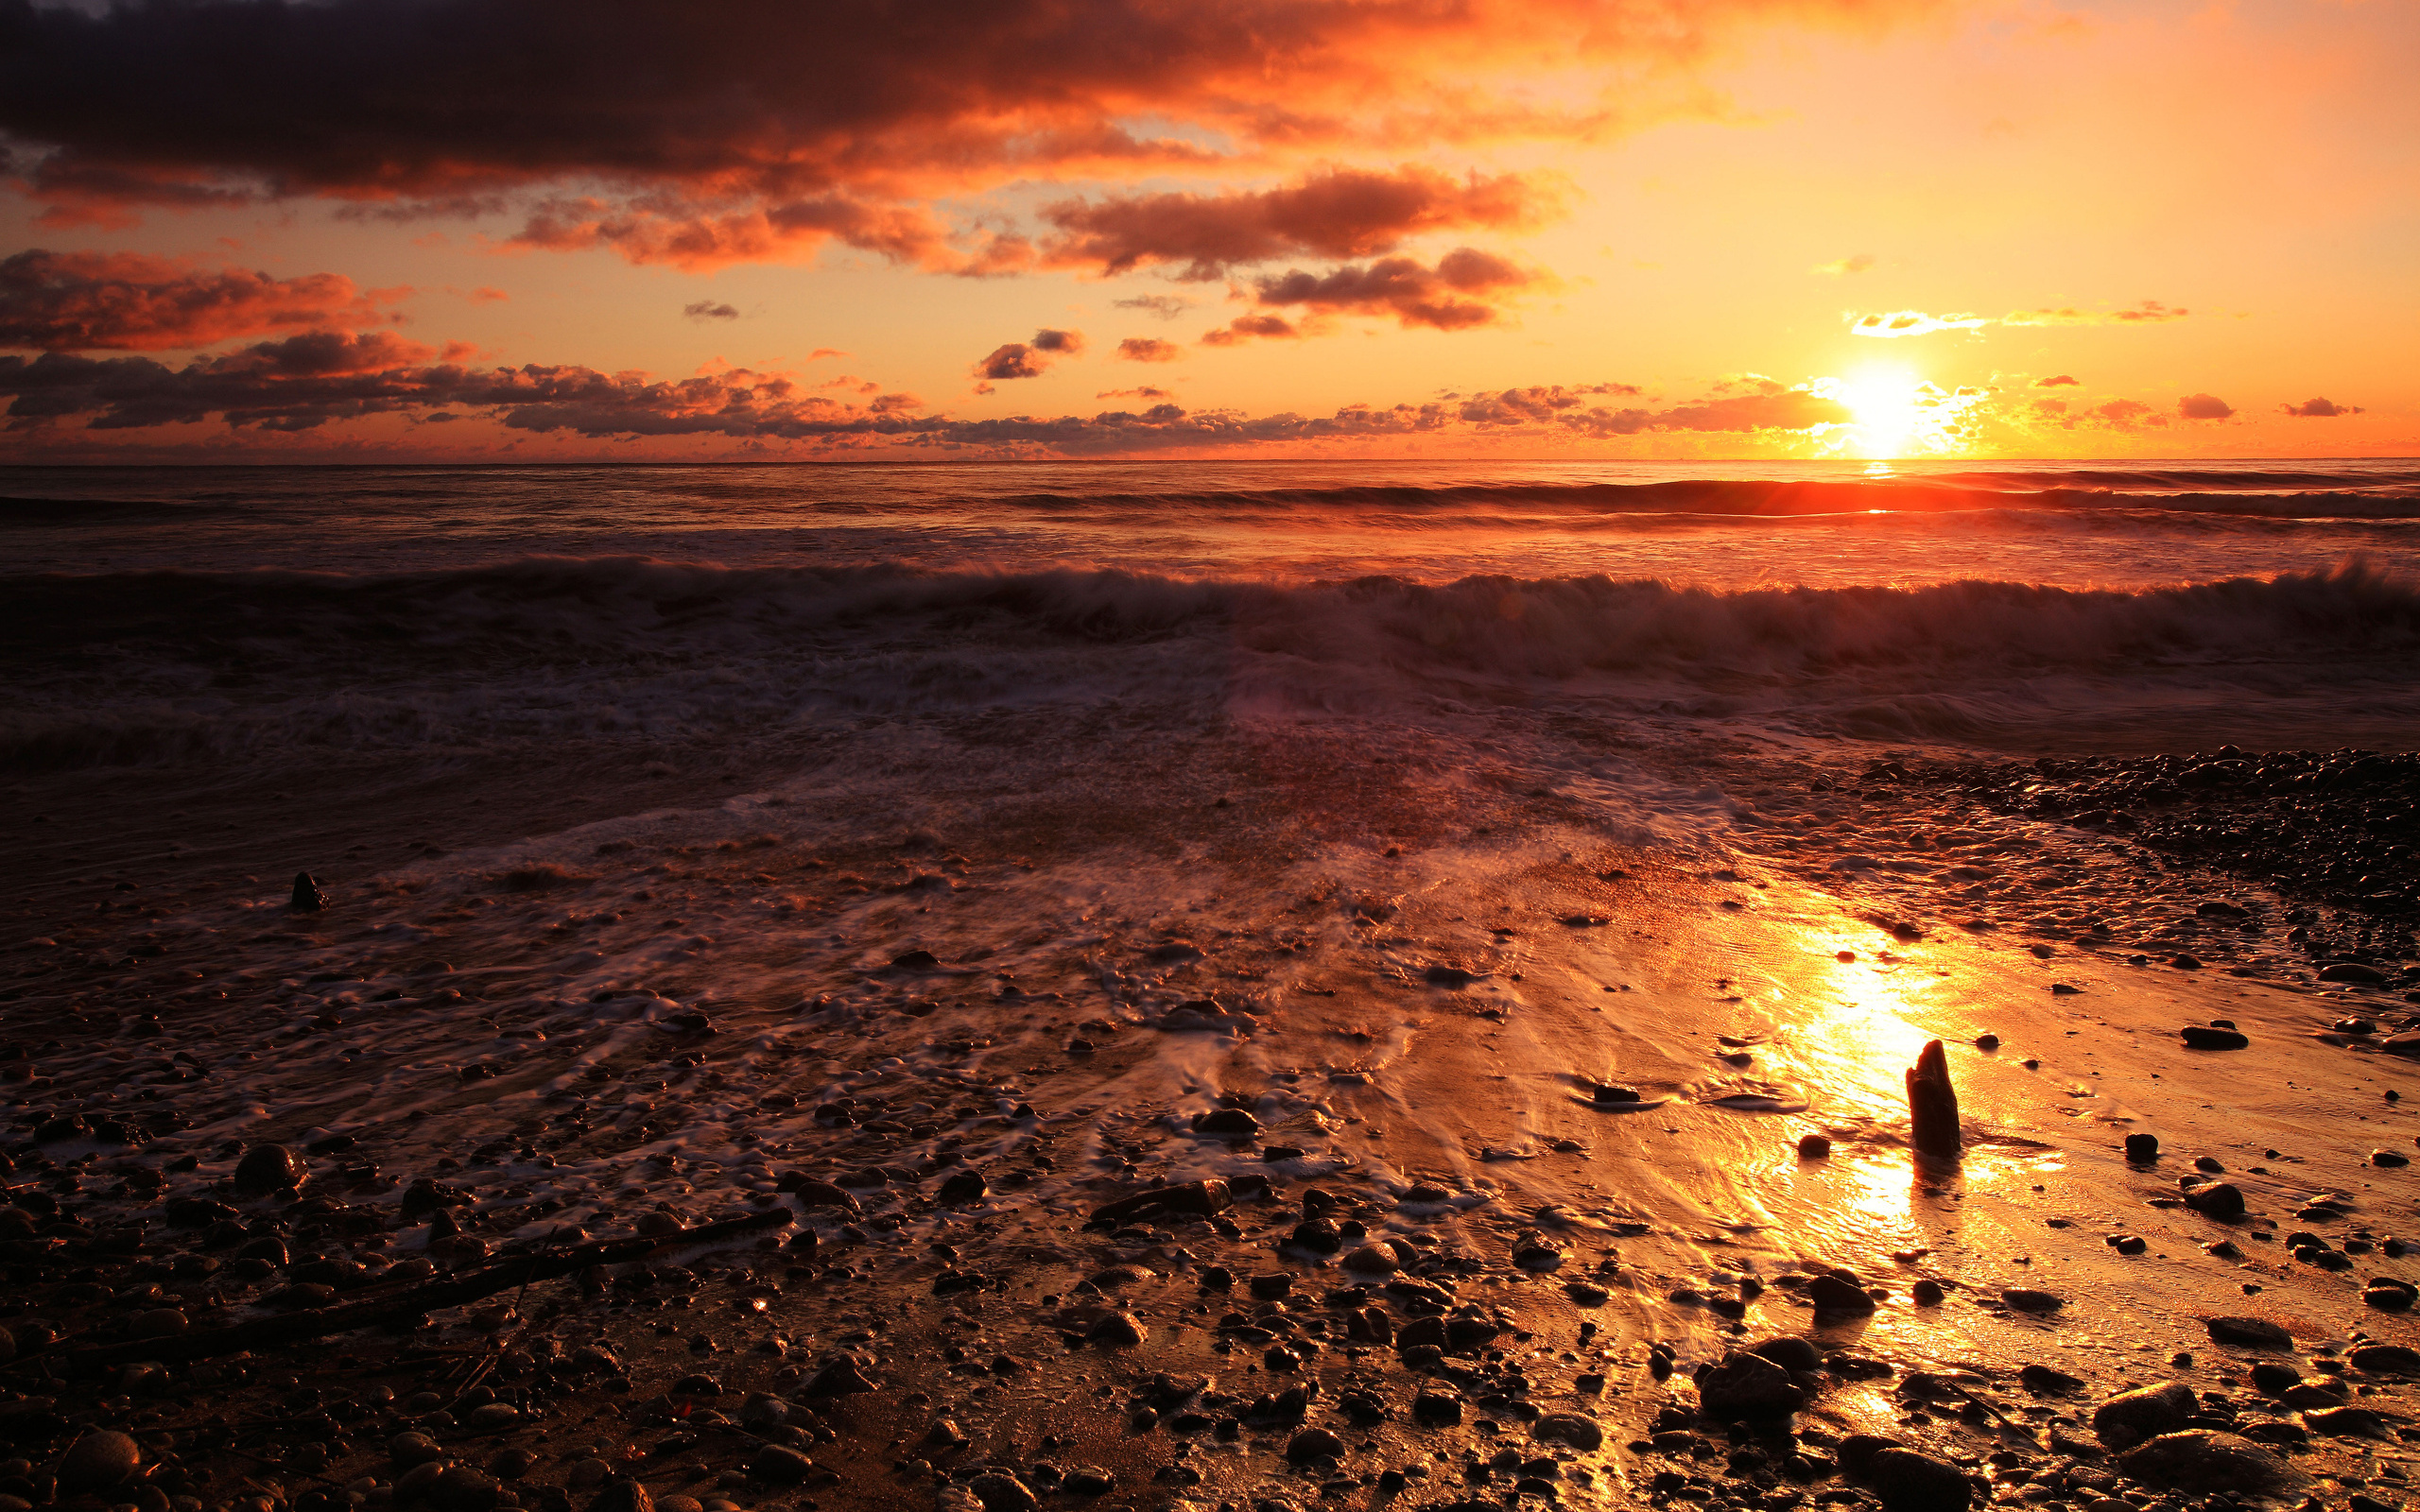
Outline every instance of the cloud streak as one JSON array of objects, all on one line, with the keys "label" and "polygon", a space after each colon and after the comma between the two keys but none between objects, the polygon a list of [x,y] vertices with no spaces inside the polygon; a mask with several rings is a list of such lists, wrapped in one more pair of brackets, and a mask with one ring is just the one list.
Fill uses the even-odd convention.
[{"label": "cloud streak", "polygon": [[2190,310],[2146,300],[2136,305],[2115,310],[2084,311],[2070,307],[2017,311],[1995,318],[1964,313],[1935,315],[1914,310],[1870,313],[1850,312],[1847,318],[1852,335],[1891,338],[1927,335],[1946,330],[1976,330],[1996,325],[2011,327],[2157,324],[2188,318]]},{"label": "cloud streak", "polygon": [[401,318],[385,308],[413,293],[408,287],[362,292],[346,277],[324,273],[286,279],[237,268],[205,272],[178,262],[129,253],[57,252],[36,249],[0,259],[0,348],[60,352],[195,350],[235,338],[313,327],[354,326]]}]

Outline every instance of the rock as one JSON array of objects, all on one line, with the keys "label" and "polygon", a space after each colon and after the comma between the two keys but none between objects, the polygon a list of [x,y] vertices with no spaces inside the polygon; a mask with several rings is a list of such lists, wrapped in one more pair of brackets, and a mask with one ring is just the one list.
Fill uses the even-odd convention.
[{"label": "rock", "polygon": [[2408,1166],[2411,1162],[2410,1157],[2398,1151],[2378,1149],[2372,1152],[2368,1160],[2373,1166],[2382,1168],[2400,1168]]},{"label": "rock", "polygon": [[799,1390],[800,1396],[812,1400],[870,1392],[875,1387],[864,1375],[856,1360],[845,1354],[836,1357],[821,1366]]},{"label": "rock", "polygon": [[95,1430],[78,1438],[59,1460],[54,1470],[60,1492],[71,1495],[104,1492],[117,1486],[132,1477],[144,1461],[140,1449],[133,1437],[114,1431]]},{"label": "rock", "polygon": [[2172,1380],[2118,1394],[2102,1402],[2096,1410],[2091,1426],[2102,1444],[2115,1451],[2122,1451],[2161,1435],[2181,1430],[2201,1409],[2191,1387]]},{"label": "rock", "polygon": [[1907,1449],[1894,1447],[1881,1449],[1874,1454],[1864,1473],[1888,1512],[1962,1512],[1972,1503],[1973,1487],[1962,1470],[1951,1463]]},{"label": "rock", "polygon": [[2362,1295],[2365,1305],[2379,1311],[2399,1313],[2410,1310],[2420,1297],[2420,1294],[2409,1283],[2387,1278],[2377,1278],[2367,1285]]},{"label": "rock", "polygon": [[2118,1461],[2124,1473],[2135,1479],[2192,1493],[2226,1492],[2269,1496],[2304,1483],[2307,1478],[2272,1452],[2237,1435],[2202,1430],[2163,1435],[2126,1452]]},{"label": "rock", "polygon": [[1796,1411],[1804,1402],[1804,1393],[1791,1380],[1789,1371],[1770,1359],[1752,1353],[1733,1352],[1717,1365],[1700,1367],[1695,1379],[1703,1411],[1722,1419],[1780,1415]]},{"label": "rock", "polygon": [[2420,1058],[2420,1030],[2401,1032],[2380,1040],[2378,1047],[2385,1052],[2399,1057]]},{"label": "rock", "polygon": [[2201,959],[2187,953],[2179,953],[2168,958],[2168,964],[2182,970],[2198,970],[2204,964]]},{"label": "rock", "polygon": [[775,1445],[768,1445],[757,1452],[748,1464],[747,1472],[752,1479],[777,1486],[795,1486],[801,1484],[813,1469],[813,1463],[807,1456],[794,1450]]},{"label": "rock", "polygon": [[1748,1352],[1772,1362],[1789,1372],[1812,1372],[1821,1367],[1821,1353],[1811,1342],[1803,1338],[1784,1336],[1768,1339],[1752,1347]]},{"label": "rock", "polygon": [[2137,1133],[2126,1136],[2124,1145],[2126,1158],[2131,1161],[2147,1162],[2157,1159],[2160,1147],[2157,1136],[2146,1133]]},{"label": "rock", "polygon": [[938,1194],[939,1201],[945,1205],[963,1205],[980,1200],[987,1194],[988,1185],[984,1177],[977,1171],[968,1169],[957,1172],[942,1182]]},{"label": "rock", "polygon": [[1876,1457],[1887,1449],[1905,1448],[1898,1441],[1871,1435],[1857,1434],[1844,1436],[1837,1447],[1836,1455],[1842,1473],[1861,1479],[1867,1475]]},{"label": "rock", "polygon": [[1195,1115],[1190,1123],[1193,1130],[1199,1133],[1228,1136],[1253,1136],[1259,1132],[1261,1125],[1256,1117],[1247,1109],[1228,1108]]},{"label": "rock", "polygon": [[2364,1345],[2353,1349],[2346,1358],[2356,1369],[2377,1374],[2420,1375],[2420,1351],[2401,1345]]},{"label": "rock", "polygon": [[2248,1316],[2215,1316],[2206,1321],[2206,1331],[2214,1342],[2261,1349],[2291,1349],[2291,1336],[2283,1327],[2265,1319]]},{"label": "rock", "polygon": [[489,1472],[501,1482],[516,1482],[525,1478],[538,1464],[537,1456],[527,1449],[512,1447],[500,1452],[490,1463]]},{"label": "rock", "polygon": [[2311,1432],[2330,1436],[2387,1437],[2387,1427],[2377,1412],[2360,1406],[2344,1405],[2317,1410],[2305,1410],[2302,1420]]},{"label": "rock", "polygon": [[1300,1465],[1322,1459],[1340,1459],[1345,1452],[1344,1443],[1334,1434],[1322,1429],[1310,1429],[1296,1434],[1288,1444],[1284,1454],[1289,1463]]},{"label": "rock", "polygon": [[1462,1419],[1462,1401],[1459,1397],[1448,1393],[1424,1392],[1415,1398],[1411,1413],[1415,1421],[1423,1425],[1436,1427],[1459,1425]]},{"label": "rock", "polygon": [[233,1179],[239,1192],[253,1195],[273,1193],[301,1186],[307,1178],[307,1169],[301,1159],[283,1144],[263,1144],[247,1149],[237,1165]]},{"label": "rock", "polygon": [[645,1486],[633,1480],[615,1479],[608,1482],[589,1504],[586,1512],[656,1512],[655,1501]]},{"label": "rock", "polygon": [[392,1437],[389,1446],[390,1455],[397,1466],[407,1469],[443,1458],[444,1452],[433,1437],[420,1432],[408,1432]]},{"label": "rock", "polygon": [[491,1512],[498,1505],[500,1486],[493,1476],[468,1466],[453,1466],[440,1471],[424,1489],[422,1498],[439,1512]]},{"label": "rock", "polygon": [[325,909],[330,900],[317,885],[313,877],[307,872],[297,872],[292,884],[288,906],[291,912],[318,912]]},{"label": "rock", "polygon": [[1450,1352],[1460,1355],[1470,1355],[1493,1343],[1502,1331],[1495,1323],[1483,1318],[1457,1317],[1446,1320],[1445,1342]]},{"label": "rock", "polygon": [[1818,1160],[1829,1158],[1832,1148],[1831,1142],[1826,1136],[1817,1133],[1811,1133],[1801,1137],[1797,1143],[1797,1153],[1802,1160]]},{"label": "rock", "polygon": [[2229,1222],[2241,1218],[2246,1211],[2246,1203],[2242,1192],[2232,1183],[2219,1182],[2185,1193],[2183,1199],[2187,1209],[2216,1220]]},{"label": "rock", "polygon": [[2318,981],[2328,983],[2343,983],[2377,986],[2386,985],[2391,979],[2387,973],[2366,964],[2341,960],[2325,966],[2318,971]]},{"label": "rock", "polygon": [[[1117,1224],[1156,1211],[1181,1212],[1198,1216],[1214,1216],[1231,1207],[1242,1183],[1212,1178],[1205,1180],[1156,1187],[1137,1193],[1096,1210],[1091,1220],[1097,1224]],[[1253,1177],[1263,1190],[1266,1186],[1266,1177]]]},{"label": "rock", "polygon": [[2238,1031],[2201,1025],[2188,1025],[2178,1031],[2186,1044],[2192,1048],[2216,1051],[2238,1050],[2248,1047],[2249,1040]]},{"label": "rock", "polygon": [[1131,1314],[1122,1311],[1110,1313],[1093,1324],[1086,1332],[1085,1337],[1090,1342],[1115,1347],[1131,1347],[1140,1345],[1148,1335],[1148,1330]]},{"label": "rock", "polygon": [[1360,1274],[1378,1276],[1392,1274],[1401,1268],[1401,1263],[1392,1248],[1382,1245],[1372,1244],[1360,1246],[1345,1255],[1340,1263],[1344,1269]]},{"label": "rock", "polygon": [[1578,1414],[1564,1413],[1549,1413],[1541,1417],[1531,1427],[1531,1436],[1541,1442],[1557,1444],[1584,1452],[1593,1452],[1602,1446],[1604,1436],[1600,1426],[1591,1418]]},{"label": "rock", "polygon": [[1619,1105],[1637,1104],[1642,1100],[1640,1092],[1635,1088],[1616,1084],[1591,1084],[1589,1097],[1591,1102],[1602,1105]]},{"label": "rock", "polygon": [[1817,1276],[1808,1287],[1808,1296],[1819,1314],[1862,1315],[1875,1313],[1876,1304],[1861,1288],[1837,1276],[1826,1273]]},{"label": "rock", "polygon": [[1104,1495],[1115,1486],[1115,1477],[1112,1471],[1098,1467],[1080,1466],[1067,1470],[1060,1482],[1060,1489],[1070,1495],[1087,1498]]},{"label": "rock", "polygon": [[2058,1311],[2064,1304],[2063,1298],[2046,1291],[2025,1288],[2006,1288],[2001,1293],[2002,1300],[2014,1310],[2033,1314],[2043,1314]]},{"label": "rock", "polygon": [[1921,1154],[1943,1158],[1956,1158],[1962,1148],[1959,1108],[1941,1040],[1927,1041],[1913,1066],[1905,1071],[1905,1082],[1911,1118],[1911,1145]]},{"label": "rock", "polygon": [[2083,1379],[2035,1362],[2023,1366],[2018,1375],[2019,1383],[2031,1392],[2042,1395],[2064,1395],[2081,1389],[2085,1383]]}]

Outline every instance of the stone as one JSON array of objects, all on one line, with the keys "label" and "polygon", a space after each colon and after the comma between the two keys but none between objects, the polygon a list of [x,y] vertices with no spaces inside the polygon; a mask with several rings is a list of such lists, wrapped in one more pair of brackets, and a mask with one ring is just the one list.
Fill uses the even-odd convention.
[{"label": "stone", "polygon": [[1821,1367],[1821,1353],[1813,1343],[1804,1338],[1784,1336],[1768,1339],[1752,1347],[1749,1352],[1765,1359],[1790,1372],[1812,1372]]},{"label": "stone", "polygon": [[2387,1437],[2387,1426],[2377,1412],[2361,1406],[2342,1405],[2303,1412],[2303,1421],[2309,1431],[2328,1436]]},{"label": "stone", "polygon": [[1747,1352],[1733,1352],[1717,1365],[1701,1367],[1695,1376],[1703,1411],[1723,1419],[1779,1415],[1796,1411],[1804,1402],[1804,1393],[1791,1380],[1789,1371],[1770,1359]]},{"label": "stone", "polygon": [[2410,1030],[2388,1037],[2379,1042],[2378,1048],[2387,1053],[2404,1057],[2420,1058],[2420,1030]]},{"label": "stone", "polygon": [[2064,1395],[2081,1389],[2085,1383],[2083,1379],[2034,1362],[2022,1367],[2018,1374],[2019,1383],[2030,1391],[2039,1395]]},{"label": "stone", "polygon": [[2100,1403],[2094,1413],[2092,1427],[2102,1444],[2114,1451],[2122,1451],[2166,1433],[2182,1430],[2201,1408],[2190,1386],[2172,1380],[2121,1393]]},{"label": "stone", "polygon": [[2208,1319],[2205,1326],[2209,1335],[2215,1342],[2261,1349],[2291,1349],[2291,1336],[2284,1328],[2269,1320],[2251,1316],[2222,1315]]},{"label": "stone", "polygon": [[1343,1442],[1334,1434],[1322,1429],[1309,1429],[1297,1434],[1288,1443],[1285,1453],[1288,1463],[1300,1465],[1322,1459],[1340,1459],[1346,1451]]},{"label": "stone", "polygon": [[1424,1392],[1415,1398],[1411,1413],[1415,1421],[1425,1426],[1437,1427],[1459,1425],[1462,1419],[1462,1401],[1459,1397],[1448,1393]]},{"label": "stone", "polygon": [[2356,1369],[2377,1374],[2420,1375],[2420,1351],[2402,1345],[2364,1345],[2353,1349],[2346,1358]]},{"label": "stone", "polygon": [[318,886],[312,875],[307,872],[297,872],[291,886],[288,906],[291,912],[320,912],[327,907],[329,899]]},{"label": "stone", "polygon": [[1876,1302],[1863,1289],[1839,1277],[1827,1273],[1817,1276],[1808,1287],[1808,1296],[1818,1314],[1852,1315],[1869,1314],[1876,1311]]},{"label": "stone", "polygon": [[1960,1114],[1942,1040],[1928,1040],[1914,1064],[1904,1073],[1911,1120],[1911,1144],[1918,1153],[1940,1158],[1956,1158],[1962,1149]]},{"label": "stone", "polygon": [[794,1450],[776,1445],[768,1445],[756,1452],[749,1462],[747,1473],[753,1480],[780,1486],[795,1486],[801,1484],[813,1469],[813,1463],[807,1456]]},{"label": "stone", "polygon": [[944,1180],[939,1190],[938,1198],[941,1203],[953,1206],[973,1203],[984,1197],[988,1191],[988,1182],[978,1171],[968,1169],[957,1172]]},{"label": "stone", "polygon": [[307,1169],[301,1159],[283,1144],[263,1144],[247,1149],[238,1163],[234,1175],[234,1182],[239,1192],[255,1195],[299,1187],[307,1179]]},{"label": "stone", "polygon": [[2231,1182],[2218,1182],[2185,1193],[2183,1199],[2188,1209],[2209,1218],[2224,1222],[2232,1222],[2242,1217],[2247,1210],[2246,1201],[2240,1190]]},{"label": "stone", "polygon": [[1060,1482],[1060,1488],[1069,1495],[1087,1498],[1101,1496],[1115,1487],[1115,1475],[1106,1469],[1091,1466],[1078,1466],[1066,1471]]},{"label": "stone", "polygon": [[1876,1452],[1864,1473],[1888,1512],[1962,1512],[1971,1504],[1974,1488],[1962,1471],[1951,1463],[1904,1448],[1892,1447]]},{"label": "stone", "polygon": [[389,1454],[397,1466],[408,1469],[443,1458],[444,1451],[432,1436],[419,1432],[409,1432],[395,1436],[389,1443]]},{"label": "stone", "polygon": [[2126,1136],[2124,1145],[2126,1158],[2131,1161],[2147,1162],[2157,1159],[2160,1148],[2158,1138],[2154,1135],[2146,1133],[2136,1133]]},{"label": "stone", "polygon": [[2057,1311],[2065,1304],[2063,1298],[2047,1291],[2028,1288],[2006,1288],[2001,1293],[2002,1300],[2014,1310],[2033,1314],[2044,1314]]},{"label": "stone", "polygon": [[54,1471],[60,1492],[71,1495],[105,1492],[131,1478],[144,1461],[138,1443],[127,1434],[96,1429],[78,1438],[59,1459]]},{"label": "stone", "polygon": [[655,1501],[645,1486],[633,1480],[615,1479],[608,1482],[589,1504],[585,1512],[656,1512]]},{"label": "stone", "polygon": [[1190,1125],[1196,1133],[1230,1136],[1251,1136],[1259,1133],[1262,1125],[1252,1112],[1241,1108],[1220,1108],[1194,1116]]},{"label": "stone", "polygon": [[1377,1243],[1358,1246],[1345,1255],[1340,1263],[1344,1269],[1360,1274],[1378,1276],[1392,1274],[1401,1268],[1401,1263],[1392,1248]]},{"label": "stone", "polygon": [[1928,1278],[1923,1278],[1914,1282],[1910,1290],[1911,1300],[1916,1306],[1931,1307],[1940,1305],[1945,1298],[1945,1290],[1940,1282]]},{"label": "stone", "polygon": [[491,1512],[498,1505],[500,1486],[493,1477],[473,1467],[457,1465],[441,1469],[423,1490],[423,1499],[439,1512]]},{"label": "stone", "polygon": [[[1214,1216],[1229,1208],[1246,1183],[1240,1178],[1235,1182],[1214,1178],[1151,1188],[1097,1209],[1091,1220],[1096,1224],[1118,1224],[1157,1211],[1178,1212],[1198,1216]],[[1252,1177],[1265,1190],[1266,1177]]]},{"label": "stone", "polygon": [[2135,1480],[2197,1494],[2223,1491],[2270,1496],[2306,1483],[2307,1478],[2271,1452],[2237,1435],[2203,1430],[2194,1430],[2159,1435],[2120,1454],[2118,1463],[2124,1473]]},{"label": "stone", "polygon": [[1584,1452],[1592,1452],[1601,1448],[1604,1436],[1601,1427],[1594,1420],[1582,1415],[1568,1413],[1547,1413],[1531,1425],[1531,1436],[1541,1442],[1557,1444]]},{"label": "stone", "polygon": [[2387,973],[2363,963],[2348,961],[2339,961],[2322,967],[2317,975],[2320,982],[2380,986],[2387,984],[2391,979]]},{"label": "stone", "polygon": [[2188,1025],[2178,1031],[2187,1047],[2214,1051],[2238,1050],[2248,1048],[2249,1039],[2238,1030],[2201,1025]]},{"label": "stone", "polygon": [[800,1389],[800,1396],[818,1400],[836,1396],[867,1393],[874,1389],[857,1363],[852,1356],[840,1355],[821,1366]]},{"label": "stone", "polygon": [[1094,1323],[1086,1332],[1085,1337],[1089,1342],[1115,1347],[1131,1347],[1140,1345],[1148,1336],[1148,1330],[1131,1314],[1121,1311],[1110,1313]]},{"label": "stone", "polygon": [[1820,1160],[1828,1158],[1832,1150],[1831,1141],[1824,1134],[1811,1133],[1801,1137],[1797,1143],[1797,1153],[1802,1160]]}]

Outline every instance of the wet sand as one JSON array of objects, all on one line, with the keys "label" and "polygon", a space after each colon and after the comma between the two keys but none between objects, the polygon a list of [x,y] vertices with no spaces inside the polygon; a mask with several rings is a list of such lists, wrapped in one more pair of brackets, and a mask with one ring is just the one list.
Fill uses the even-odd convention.
[{"label": "wet sand", "polygon": [[[2412,1069],[2377,1047],[2414,1013],[2394,959],[2369,984],[2326,983],[2285,936],[2299,902],[2061,815],[2001,812],[1842,765],[1732,747],[1648,754],[1603,731],[1430,740],[1415,726],[1302,721],[1198,737],[1111,709],[902,730],[873,720],[771,777],[690,751],[612,788],[580,764],[460,769],[436,784],[363,772],[233,792],[68,775],[26,779],[0,862],[22,879],[4,988],[12,1215],[0,1495],[40,1502],[88,1429],[132,1433],[147,1477],[84,1482],[91,1503],[164,1508],[631,1504],[621,1486],[745,1507],[1355,1506],[1538,1499],[1587,1505],[1980,1502],[2201,1505],[2222,1485],[2172,1490],[2123,1470],[2092,1424],[2103,1398],[2172,1378],[2200,1397],[2183,1428],[2252,1432],[2291,1481],[2280,1500],[2398,1504],[2420,1453],[2407,1383],[2349,1363],[2362,1345],[2419,1345],[2407,1314],[2364,1304],[2372,1278],[2413,1280]],[[175,1339],[288,1308],[380,1296],[539,1246],[669,1230],[756,1212],[775,1227],[301,1347],[181,1363]],[[1929,1162],[1909,1150],[1903,1071],[1941,1039],[1963,1110],[1963,1158]],[[1093,1226],[1099,1207],[1157,1184],[1226,1180],[1233,1206]],[[309,1167],[300,1192],[247,1194],[233,1184],[246,1152],[275,1143]],[[1867,1435],[1947,1464],[1951,1480],[1879,1479]],[[1814,1346],[1776,1387],[1734,1352],[1780,1336]],[[78,1349],[148,1335],[164,1363],[79,1370]],[[2248,1212],[2221,1223],[2187,1208],[2181,1177],[2238,1187]],[[1804,1398],[1794,1415],[1716,1404],[1742,1376]],[[2272,1322],[2291,1345],[2259,1349],[2212,1336],[2224,1315]],[[289,913],[285,881],[301,863],[330,891],[324,913]],[[2222,1019],[2248,1047],[2194,1050],[2176,1032]],[[2256,1361],[2345,1386],[2290,1399]],[[1872,1313],[1818,1312],[1849,1278]],[[422,1456],[482,1473],[408,1481]]]}]

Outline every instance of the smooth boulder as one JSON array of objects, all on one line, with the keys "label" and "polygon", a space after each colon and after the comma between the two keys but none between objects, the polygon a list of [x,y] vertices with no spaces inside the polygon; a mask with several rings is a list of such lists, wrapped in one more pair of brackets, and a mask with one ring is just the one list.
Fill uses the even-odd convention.
[{"label": "smooth boulder", "polygon": [[2094,1413],[2092,1427],[2101,1443],[2114,1451],[2123,1451],[2161,1435],[2181,1430],[2201,1409],[2192,1389],[2173,1379],[2118,1394],[2100,1403]]}]

